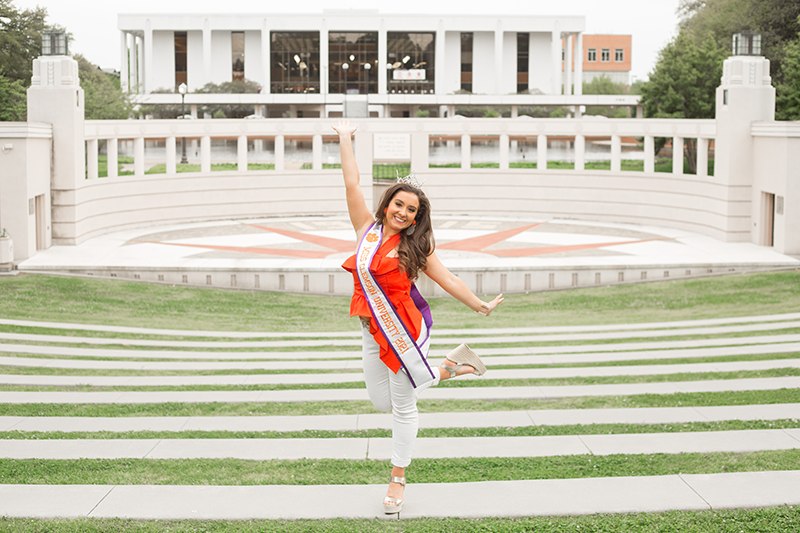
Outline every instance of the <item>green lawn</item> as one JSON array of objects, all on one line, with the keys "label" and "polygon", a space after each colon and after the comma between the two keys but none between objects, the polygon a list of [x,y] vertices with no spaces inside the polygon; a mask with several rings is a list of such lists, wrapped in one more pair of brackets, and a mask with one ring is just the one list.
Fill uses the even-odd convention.
[{"label": "green lawn", "polygon": [[[256,291],[237,291],[41,275],[0,276],[0,297],[4,318],[28,320],[218,331],[355,331],[359,326],[349,316],[349,298],[299,295]],[[450,297],[430,299],[436,328],[442,329],[638,323],[787,313],[800,308],[800,270],[769,273],[741,274],[691,280],[678,280],[629,285],[623,285],[508,296],[502,306],[489,318],[476,315]]]},{"label": "green lawn", "polygon": [[[787,533],[800,530],[800,507],[789,506],[757,509],[703,511],[686,512],[598,514],[585,516],[464,519],[458,518],[436,519],[369,520],[345,519],[319,520],[279,520],[271,521],[257,520],[223,521],[171,520],[148,521],[125,519],[44,519],[0,518],[0,531],[22,533],[107,533],[128,532],[151,533],[168,531],[174,533],[373,533],[560,533],[568,532],[593,533]],[[456,515],[464,502],[448,503]]]}]

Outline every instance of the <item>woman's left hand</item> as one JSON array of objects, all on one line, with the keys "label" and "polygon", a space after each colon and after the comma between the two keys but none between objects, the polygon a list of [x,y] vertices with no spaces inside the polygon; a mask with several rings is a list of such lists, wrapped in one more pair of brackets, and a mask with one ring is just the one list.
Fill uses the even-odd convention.
[{"label": "woman's left hand", "polygon": [[503,295],[501,294],[494,299],[488,303],[482,302],[481,308],[478,313],[484,316],[489,316],[494,310],[498,305],[504,301]]}]

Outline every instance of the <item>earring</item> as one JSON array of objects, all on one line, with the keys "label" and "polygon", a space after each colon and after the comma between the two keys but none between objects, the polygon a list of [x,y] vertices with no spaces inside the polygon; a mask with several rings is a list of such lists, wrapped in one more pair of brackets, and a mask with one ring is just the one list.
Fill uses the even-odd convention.
[{"label": "earring", "polygon": [[413,234],[415,230],[415,225],[413,224],[406,230],[406,234],[409,236],[413,235]]}]

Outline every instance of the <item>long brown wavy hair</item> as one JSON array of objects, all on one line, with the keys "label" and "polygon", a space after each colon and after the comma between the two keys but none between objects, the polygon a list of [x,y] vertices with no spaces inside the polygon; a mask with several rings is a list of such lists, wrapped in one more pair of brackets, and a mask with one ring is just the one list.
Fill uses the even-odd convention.
[{"label": "long brown wavy hair", "polygon": [[405,230],[400,232],[401,238],[398,247],[398,255],[400,267],[408,276],[412,280],[416,280],[420,270],[424,271],[427,266],[427,257],[433,253],[435,246],[430,215],[430,203],[422,190],[405,183],[398,183],[386,190],[382,196],[375,214],[376,220],[382,226],[385,222],[386,215],[384,211],[398,192],[403,191],[416,195],[419,201],[419,207],[415,216],[416,225],[413,234],[409,236]]}]

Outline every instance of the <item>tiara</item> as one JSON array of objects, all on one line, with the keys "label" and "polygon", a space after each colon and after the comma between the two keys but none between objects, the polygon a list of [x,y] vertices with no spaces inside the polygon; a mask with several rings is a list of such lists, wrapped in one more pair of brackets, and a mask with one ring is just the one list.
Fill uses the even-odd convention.
[{"label": "tiara", "polygon": [[396,170],[397,180],[396,180],[398,184],[406,184],[410,185],[415,188],[420,189],[423,184],[424,184],[425,180],[421,181],[423,182],[418,181],[413,171],[408,175],[401,177],[399,176],[399,172],[400,171]]}]

